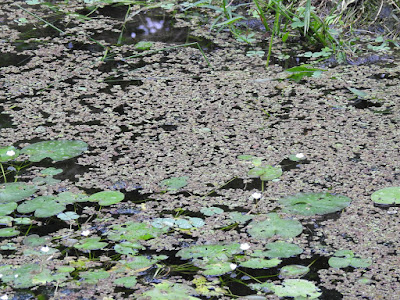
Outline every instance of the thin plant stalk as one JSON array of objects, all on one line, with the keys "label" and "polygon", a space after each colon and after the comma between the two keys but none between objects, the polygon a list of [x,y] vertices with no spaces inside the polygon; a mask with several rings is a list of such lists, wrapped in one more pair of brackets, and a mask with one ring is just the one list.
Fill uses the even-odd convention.
[{"label": "thin plant stalk", "polygon": [[2,172],[2,175],[4,179],[4,183],[7,183],[7,180],[6,175],[4,170],[3,165],[4,164],[0,163],[0,167]]}]

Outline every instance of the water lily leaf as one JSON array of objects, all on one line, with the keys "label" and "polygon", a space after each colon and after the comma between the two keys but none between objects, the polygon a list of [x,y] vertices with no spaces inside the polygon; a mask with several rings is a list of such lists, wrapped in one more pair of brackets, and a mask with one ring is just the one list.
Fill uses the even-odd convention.
[{"label": "water lily leaf", "polygon": [[122,193],[118,191],[104,191],[93,194],[87,199],[91,202],[97,202],[102,206],[107,206],[115,204],[120,202],[124,199],[125,195]]},{"label": "water lily leaf", "polygon": [[240,243],[232,243],[234,244],[229,244],[221,245],[223,244],[207,245],[196,245],[188,248],[184,248],[178,251],[176,255],[184,259],[203,258],[217,258],[221,260],[227,260],[235,254],[242,252],[240,248]]},{"label": "water lily leaf", "polygon": [[29,218],[23,217],[25,218],[15,218],[14,220],[15,224],[22,225],[27,225],[32,223],[32,220]]},{"label": "water lily leaf", "polygon": [[160,300],[193,300],[201,298],[192,297],[191,295],[197,294],[195,289],[185,284],[174,283],[166,281],[155,285],[153,289],[147,291],[142,294],[143,296],[138,298],[139,300],[143,299]]},{"label": "water lily leaf", "polygon": [[17,211],[24,214],[34,212],[34,216],[40,218],[45,218],[56,215],[66,209],[66,205],[57,201],[57,197],[53,196],[40,196],[30,200],[26,201],[18,206]]},{"label": "water lily leaf", "polygon": [[18,204],[14,202],[10,202],[8,203],[0,204],[0,216],[5,216],[11,213],[17,208]]},{"label": "water lily leaf", "polygon": [[135,287],[137,282],[137,277],[135,276],[128,276],[126,277],[119,278],[115,280],[114,279],[114,284],[116,284],[118,286],[124,286],[125,288],[129,288],[131,289]]},{"label": "water lily leaf", "polygon": [[373,193],[371,196],[372,201],[378,204],[387,205],[396,205],[400,204],[400,187],[388,187],[379,190]]},{"label": "water lily leaf", "polygon": [[87,202],[89,201],[89,197],[86,194],[82,193],[75,194],[75,193],[70,192],[66,191],[68,192],[63,192],[57,195],[57,201],[66,205],[71,204],[78,202]]},{"label": "water lily leaf", "polygon": [[13,228],[1,228],[0,231],[0,237],[10,237],[19,235],[20,231],[17,230]]},{"label": "water lily leaf", "polygon": [[79,215],[74,212],[70,211],[64,213],[60,213],[56,216],[60,219],[64,221],[69,221],[77,219],[79,219]]},{"label": "water lily leaf", "polygon": [[133,222],[126,222],[125,224],[112,226],[110,231],[107,234],[109,239],[115,241],[125,240],[132,242],[139,240],[147,240],[151,239],[160,235],[168,230],[168,228],[157,228],[145,223]]},{"label": "water lily leaf", "polygon": [[307,280],[299,279],[285,279],[281,285],[275,285],[271,286],[271,290],[279,297],[305,297],[308,299],[314,299],[318,298],[322,294],[319,288],[313,283]]},{"label": "water lily leaf", "polygon": [[85,142],[81,141],[67,140],[52,140],[50,141],[44,141],[32,144],[25,147],[21,150],[21,153],[29,155],[29,160],[33,162],[38,162],[45,158],[49,157],[55,161],[59,161],[71,158],[79,155],[86,151],[88,146]]},{"label": "water lily leaf", "polygon": [[355,257],[353,251],[349,250],[339,250],[334,253],[334,257],[331,257],[328,261],[328,263],[331,267],[336,268],[345,268],[349,266],[351,266],[355,268],[364,268],[368,267],[372,264],[372,260],[370,258],[364,259]]},{"label": "water lily leaf", "polygon": [[310,268],[306,266],[298,265],[288,265],[281,268],[279,275],[282,278],[292,278],[301,277],[308,273],[310,270]]},{"label": "water lily leaf", "polygon": [[29,247],[37,247],[45,245],[48,243],[48,239],[47,241],[46,237],[41,237],[35,233],[24,238],[23,243],[25,245]]},{"label": "water lily leaf", "polygon": [[152,257],[139,255],[139,256],[130,257],[129,262],[124,263],[124,265],[130,269],[137,271],[143,271],[151,267],[160,261],[168,258],[169,257],[165,255],[155,256]]},{"label": "water lily leaf", "polygon": [[351,204],[351,199],[347,197],[339,195],[335,195],[328,193],[300,193],[293,196],[282,198],[278,200],[279,203],[285,206],[284,212],[297,214],[307,216],[318,214],[326,214],[335,212],[341,210]]},{"label": "water lily leaf", "polygon": [[100,242],[101,238],[99,237],[89,237],[91,238],[86,238],[74,245],[74,248],[79,249],[88,250],[88,251],[101,249],[107,246],[109,244],[105,242]]},{"label": "water lily leaf", "polygon": [[13,217],[9,216],[0,216],[0,225],[12,226],[12,222],[14,219]]},{"label": "water lily leaf", "polygon": [[239,223],[245,223],[254,217],[253,215],[244,213],[236,212],[231,212],[229,215],[229,216],[234,222]]},{"label": "water lily leaf", "polygon": [[259,166],[252,169],[248,172],[248,174],[251,178],[255,178],[260,177],[261,181],[266,181],[275,179],[279,178],[282,174],[283,172],[281,167],[280,166],[276,166],[276,167],[269,165],[265,165],[267,166]]},{"label": "water lily leaf", "polygon": [[273,257],[286,258],[294,256],[302,253],[303,251],[304,250],[297,245],[289,243],[282,241],[278,241],[276,242],[268,243],[265,248],[270,249],[264,252],[268,257]]},{"label": "water lily leaf", "polygon": [[160,186],[167,189],[167,191],[175,191],[187,185],[187,180],[190,178],[186,176],[182,176],[184,177],[172,177],[168,179],[166,179],[160,182]]},{"label": "water lily leaf", "polygon": [[207,216],[211,216],[216,214],[220,214],[224,212],[224,210],[218,207],[205,207],[201,209],[200,212]]},{"label": "water lily leaf", "polygon": [[33,195],[38,189],[36,186],[26,184],[26,183],[21,182],[18,182],[14,183],[6,183],[0,184],[0,203],[18,202],[24,199]]},{"label": "water lily leaf", "polygon": [[0,270],[2,275],[1,280],[5,283],[9,284],[15,288],[22,289],[26,289],[35,286],[36,284],[32,282],[34,275],[40,273],[40,269],[43,268],[38,264],[26,264],[19,267],[13,267],[12,265],[10,269],[8,265]]},{"label": "water lily leaf", "polygon": [[219,276],[227,273],[232,271],[231,264],[231,262],[223,261],[211,261],[204,262],[206,261],[200,261],[200,263],[196,263],[195,265],[202,268],[203,269],[202,274],[209,276]]},{"label": "water lily leaf", "polygon": [[248,268],[259,269],[266,268],[270,268],[275,267],[281,263],[281,260],[280,260],[276,258],[271,259],[257,258],[250,258],[250,259],[242,263],[240,263],[240,266]]},{"label": "water lily leaf", "polygon": [[40,173],[47,176],[52,176],[57,175],[63,172],[63,170],[61,169],[57,169],[53,167],[48,167],[50,168],[47,168],[41,171]]},{"label": "water lily leaf", "polygon": [[149,41],[139,41],[136,45],[135,43],[135,48],[139,50],[148,50],[153,46],[153,42]]},{"label": "water lily leaf", "polygon": [[101,270],[97,270],[85,272],[80,273],[79,276],[84,279],[85,279],[85,283],[93,284],[97,284],[99,280],[108,278],[110,275],[110,273],[104,270],[100,269]]},{"label": "water lily leaf", "polygon": [[365,92],[354,88],[348,87],[346,88],[349,90],[355,95],[360,98],[364,98],[369,95]]},{"label": "water lily leaf", "polygon": [[144,246],[139,243],[135,242],[123,242],[114,246],[114,250],[118,253],[128,255],[135,255],[138,251],[139,250],[144,250],[145,248]]},{"label": "water lily leaf", "polygon": [[299,221],[290,219],[282,219],[275,213],[267,214],[267,219],[263,221],[252,221],[249,225],[247,230],[250,235],[256,238],[261,239],[266,239],[276,235],[287,238],[294,237],[300,234],[303,229],[301,224]]},{"label": "water lily leaf", "polygon": [[0,163],[9,161],[14,159],[19,156],[20,151],[16,148],[12,146],[10,146],[6,147],[0,148]]}]

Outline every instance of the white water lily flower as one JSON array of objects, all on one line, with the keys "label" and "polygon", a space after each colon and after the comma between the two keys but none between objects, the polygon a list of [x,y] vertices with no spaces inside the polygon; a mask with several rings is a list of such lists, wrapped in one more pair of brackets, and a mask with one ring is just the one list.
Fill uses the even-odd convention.
[{"label": "white water lily flower", "polygon": [[1,300],[5,300],[9,299],[7,295],[6,294],[0,297]]},{"label": "white water lily flower", "polygon": [[44,252],[45,253],[46,253],[51,249],[47,246],[45,246],[41,248],[40,251]]},{"label": "white water lily flower", "polygon": [[250,249],[250,245],[248,243],[244,243],[240,245],[240,249],[242,250],[246,250]]},{"label": "white water lily flower", "polygon": [[9,156],[14,156],[15,155],[15,151],[11,150],[10,150],[6,152],[6,155]]},{"label": "white water lily flower", "polygon": [[302,159],[306,156],[302,153],[299,153],[295,155],[297,157],[295,158]]},{"label": "white water lily flower", "polygon": [[231,263],[230,266],[231,270],[235,270],[237,268],[237,264]]},{"label": "white water lily flower", "polygon": [[252,196],[251,194],[252,198],[256,199],[260,199],[262,196],[262,194],[257,192],[253,193]]},{"label": "white water lily flower", "polygon": [[91,230],[86,230],[82,231],[81,235],[84,236],[89,236],[91,232],[89,231]]}]

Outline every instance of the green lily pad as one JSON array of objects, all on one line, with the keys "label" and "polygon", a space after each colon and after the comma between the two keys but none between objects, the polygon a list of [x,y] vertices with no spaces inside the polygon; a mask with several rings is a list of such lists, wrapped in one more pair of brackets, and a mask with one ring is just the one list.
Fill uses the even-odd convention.
[{"label": "green lily pad", "polygon": [[231,212],[230,211],[229,216],[231,220],[237,223],[241,223],[241,224],[245,223],[250,220],[254,217],[254,215],[237,212]]},{"label": "green lily pad", "polygon": [[275,179],[279,178],[282,174],[283,172],[281,167],[280,166],[276,166],[276,167],[269,165],[265,165],[267,166],[258,166],[252,169],[248,172],[248,174],[251,178],[255,178],[260,177],[261,181],[266,181]]},{"label": "green lily pad", "polygon": [[112,226],[110,231],[107,234],[109,239],[115,241],[119,241],[124,240],[132,242],[139,240],[148,240],[158,236],[169,230],[166,227],[162,228],[157,228],[145,223],[135,222],[126,222],[125,224],[117,225]]},{"label": "green lily pad", "polygon": [[14,159],[19,156],[20,151],[16,148],[12,146],[10,146],[6,147],[0,148],[0,163],[9,161]]},{"label": "green lily pad", "polygon": [[121,243],[114,246],[114,249],[117,253],[129,255],[134,255],[140,250],[144,250],[145,248],[144,246],[137,242],[121,242]]},{"label": "green lily pad", "polygon": [[378,204],[387,205],[396,205],[400,204],[400,187],[388,187],[379,190],[373,193],[371,196],[372,201]]},{"label": "green lily pad", "polygon": [[267,219],[263,221],[253,221],[249,224],[247,232],[252,236],[259,239],[267,239],[275,235],[278,235],[282,237],[287,238],[294,237],[298,235],[302,232],[303,228],[300,222],[296,220],[288,219],[282,219],[275,213],[267,214]]},{"label": "green lily pad", "polygon": [[217,258],[221,260],[227,260],[235,254],[242,252],[240,248],[240,243],[232,243],[234,244],[229,244],[221,245],[223,244],[207,245],[197,245],[179,250],[176,255],[183,259],[204,258]]},{"label": "green lily pad", "polygon": [[198,228],[204,226],[205,223],[203,219],[194,217],[180,217],[178,218],[157,218],[152,222],[152,226],[156,227],[157,228],[172,227],[176,227],[180,229],[189,229]]},{"label": "green lily pad", "polygon": [[172,177],[168,179],[166,179],[160,182],[160,186],[167,189],[167,191],[175,191],[187,185],[187,180],[190,178],[186,176],[182,176],[184,177]]},{"label": "green lily pad", "polygon": [[33,195],[38,189],[36,186],[31,185],[21,182],[18,182],[14,183],[6,183],[0,184],[0,203],[18,202]]},{"label": "green lily pad", "polygon": [[287,258],[297,255],[301,254],[303,251],[303,249],[297,245],[289,243],[282,241],[278,241],[276,242],[268,243],[265,248],[270,249],[264,252],[266,256],[270,257]]},{"label": "green lily pad", "polygon": [[0,225],[12,226],[12,222],[14,219],[13,217],[9,216],[0,216]]},{"label": "green lily pad", "polygon": [[19,235],[20,231],[17,230],[13,228],[1,228],[0,231],[0,237],[10,237]]},{"label": "green lily pad", "polygon": [[64,221],[69,221],[77,219],[79,219],[79,215],[74,212],[70,211],[64,213],[60,213],[56,216],[60,219]]},{"label": "green lily pad", "polygon": [[339,250],[334,253],[334,257],[331,257],[328,261],[328,263],[331,267],[336,268],[345,268],[351,266],[355,268],[365,268],[369,267],[372,263],[372,259],[369,258],[365,259],[360,258],[356,258],[354,253],[350,250]]},{"label": "green lily pad", "polygon": [[278,266],[281,262],[281,260],[276,258],[271,259],[257,258],[250,258],[250,259],[242,263],[240,263],[240,266],[248,268],[258,269],[267,268],[272,268]]},{"label": "green lily pad", "polygon": [[205,207],[201,209],[200,212],[207,216],[211,216],[216,214],[220,214],[224,212],[224,210],[218,207]]},{"label": "green lily pad", "polygon": [[14,202],[10,202],[8,203],[0,204],[0,216],[5,216],[11,213],[17,208],[18,204]]},{"label": "green lily pad", "polygon": [[227,273],[232,271],[231,262],[225,261],[218,261],[210,260],[212,261],[197,260],[195,264],[197,266],[203,269],[202,274],[209,276],[219,276]]},{"label": "green lily pad", "polygon": [[139,50],[148,50],[153,46],[153,42],[149,41],[139,41],[136,45],[135,43],[135,48]]},{"label": "green lily pad", "polygon": [[52,140],[50,141],[44,141],[32,144],[25,147],[21,150],[21,153],[29,155],[29,160],[33,162],[38,162],[45,158],[49,157],[55,161],[59,161],[69,159],[79,155],[86,151],[88,146],[85,142],[81,141],[67,140]]},{"label": "green lily pad", "polygon": [[35,233],[24,238],[23,243],[25,246],[32,247],[37,247],[45,245],[48,243],[48,239],[47,241],[46,237],[41,237]]},{"label": "green lily pad", "polygon": [[307,216],[319,214],[326,214],[335,212],[341,210],[351,204],[351,199],[347,197],[339,195],[335,195],[328,193],[300,193],[295,195],[284,198],[279,199],[278,202],[286,207],[283,210],[284,212],[297,214]]},{"label": "green lily pad", "polygon": [[74,245],[74,248],[79,249],[88,250],[86,251],[97,250],[102,249],[108,245],[108,243],[104,242],[100,242],[101,238],[99,237],[89,237],[91,238],[86,238]]},{"label": "green lily pad", "polygon": [[313,283],[307,280],[299,279],[285,279],[282,283],[282,285],[272,285],[271,290],[279,297],[303,297],[307,299],[314,299],[318,298],[322,294],[319,288]]},{"label": "green lily pad", "polygon": [[91,202],[97,202],[102,206],[109,206],[120,202],[124,199],[125,195],[122,193],[118,191],[104,191],[93,194],[87,199]]},{"label": "green lily pad", "polygon": [[310,268],[306,266],[298,265],[288,265],[281,268],[279,275],[282,278],[292,278],[301,277],[308,273],[310,270]]},{"label": "green lily pad", "polygon": [[17,211],[24,214],[34,212],[34,216],[40,218],[47,218],[56,215],[60,213],[66,209],[66,205],[58,202],[56,196],[40,196],[30,200],[26,201],[18,206]]},{"label": "green lily pad", "polygon": [[50,168],[47,168],[41,171],[40,173],[47,176],[52,176],[57,175],[63,172],[63,170],[61,169],[57,169],[53,167],[48,167]]},{"label": "green lily pad", "polygon": [[85,279],[84,281],[85,283],[94,284],[98,284],[98,281],[102,279],[107,279],[110,275],[110,273],[104,270],[100,269],[101,270],[97,270],[85,272],[80,273],[79,276],[84,279]]},{"label": "green lily pad", "polygon": [[201,298],[192,297],[191,295],[197,294],[195,289],[185,284],[175,283],[170,282],[166,281],[162,281],[164,282],[155,285],[153,289],[150,290],[143,293],[141,297],[137,298],[140,300],[148,299],[155,300],[192,300],[199,299]]},{"label": "green lily pad", "polygon": [[114,284],[118,286],[122,286],[126,288],[130,288],[131,289],[135,287],[137,283],[137,277],[135,276],[128,276],[120,278],[114,280]]},{"label": "green lily pad", "polygon": [[169,257],[165,255],[153,256],[152,257],[140,255],[138,256],[130,257],[129,262],[122,263],[131,270],[139,271],[137,270],[144,270],[149,268],[158,263],[159,261],[164,260],[168,258]]}]

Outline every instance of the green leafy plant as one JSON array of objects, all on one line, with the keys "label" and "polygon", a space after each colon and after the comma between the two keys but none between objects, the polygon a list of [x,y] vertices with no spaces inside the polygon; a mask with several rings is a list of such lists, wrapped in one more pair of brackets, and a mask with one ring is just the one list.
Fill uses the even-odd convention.
[{"label": "green leafy plant", "polygon": [[59,161],[72,158],[81,154],[87,150],[88,145],[84,142],[80,141],[64,140],[56,140],[52,141],[44,141],[32,144],[23,148],[20,153],[29,155],[29,160],[33,162],[38,162],[45,158],[49,157],[55,161]]},{"label": "green leafy plant", "polygon": [[328,261],[329,265],[334,268],[345,268],[350,266],[356,268],[365,268],[369,267],[372,263],[372,260],[369,258],[366,259],[360,258],[355,257],[355,254],[350,250],[339,250],[334,253],[334,257],[331,257]]},{"label": "green leafy plant", "polygon": [[176,191],[183,187],[187,185],[187,180],[190,178],[186,176],[181,176],[183,177],[172,177],[164,180],[160,182],[160,186],[163,188],[166,188],[167,191]]},{"label": "green leafy plant", "polygon": [[374,192],[371,196],[372,201],[377,204],[384,205],[396,205],[400,204],[400,187],[388,187],[384,188]]},{"label": "green leafy plant", "polygon": [[255,238],[260,239],[267,239],[275,235],[287,238],[294,237],[298,235],[302,232],[303,228],[300,222],[296,220],[290,219],[281,219],[277,213],[270,213],[266,215],[266,219],[262,221],[253,221],[248,225],[247,230],[248,233]]}]

